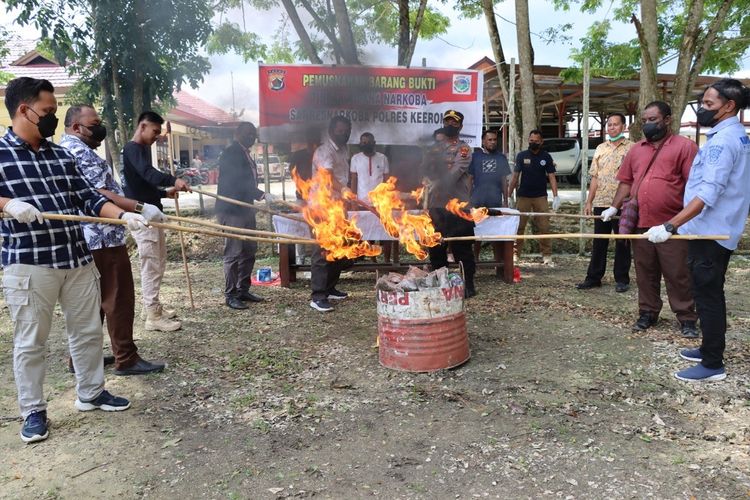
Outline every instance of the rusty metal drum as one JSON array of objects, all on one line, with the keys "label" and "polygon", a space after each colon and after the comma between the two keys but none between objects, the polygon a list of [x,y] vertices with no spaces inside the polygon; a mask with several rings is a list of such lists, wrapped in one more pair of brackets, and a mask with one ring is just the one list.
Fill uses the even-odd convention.
[{"label": "rusty metal drum", "polygon": [[380,364],[388,368],[412,372],[427,372],[456,367],[466,362],[470,357],[470,353],[463,302],[465,297],[463,285],[408,292],[377,291],[377,302]]}]

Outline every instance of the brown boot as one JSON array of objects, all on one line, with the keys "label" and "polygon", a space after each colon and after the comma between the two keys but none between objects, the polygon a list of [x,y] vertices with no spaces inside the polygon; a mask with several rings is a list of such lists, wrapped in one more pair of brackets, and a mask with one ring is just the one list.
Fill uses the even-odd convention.
[{"label": "brown boot", "polygon": [[162,310],[160,306],[155,306],[147,309],[146,312],[146,316],[145,329],[151,331],[163,331],[165,332],[177,330],[181,328],[181,322],[179,321],[169,319],[162,314]]},{"label": "brown boot", "polygon": [[[176,310],[172,309],[165,308],[162,304],[158,304],[160,305],[156,306],[161,312],[161,316],[167,319],[173,319],[177,317],[177,313]],[[147,308],[143,308],[141,312],[141,320],[146,320],[147,316]]]}]

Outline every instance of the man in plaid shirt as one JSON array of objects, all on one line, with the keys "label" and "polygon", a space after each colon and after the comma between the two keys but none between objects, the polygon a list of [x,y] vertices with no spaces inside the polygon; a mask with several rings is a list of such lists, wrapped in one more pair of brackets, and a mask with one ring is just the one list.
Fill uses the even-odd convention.
[{"label": "man in plaid shirt", "polygon": [[92,188],[81,176],[74,158],[64,149],[46,140],[54,134],[57,124],[55,91],[49,81],[25,77],[12,80],[5,90],[5,104],[12,121],[12,128],[0,140],[0,208],[8,216],[0,224],[2,236],[3,291],[14,327],[14,368],[20,411],[24,421],[20,439],[28,443],[47,439],[48,431],[43,384],[45,372],[45,352],[55,304],[59,301],[64,313],[70,351],[76,371],[76,408],[82,411],[96,410],[119,411],[129,408],[129,400],[109,394],[104,388],[99,276],[79,224],[75,222],[45,220],[43,212],[76,216],[79,210],[87,215],[124,219],[132,231],[146,223],[140,215],[123,211]]}]

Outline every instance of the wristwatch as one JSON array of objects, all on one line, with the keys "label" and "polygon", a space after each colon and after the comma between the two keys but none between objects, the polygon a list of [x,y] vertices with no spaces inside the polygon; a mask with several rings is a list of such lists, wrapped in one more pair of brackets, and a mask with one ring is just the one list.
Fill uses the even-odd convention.
[{"label": "wristwatch", "polygon": [[144,207],[144,204],[140,202],[137,202],[135,206],[134,211],[136,213],[141,214]]},{"label": "wristwatch", "polygon": [[663,224],[665,229],[670,233],[674,235],[675,234],[677,233],[677,228],[672,224],[668,222]]}]

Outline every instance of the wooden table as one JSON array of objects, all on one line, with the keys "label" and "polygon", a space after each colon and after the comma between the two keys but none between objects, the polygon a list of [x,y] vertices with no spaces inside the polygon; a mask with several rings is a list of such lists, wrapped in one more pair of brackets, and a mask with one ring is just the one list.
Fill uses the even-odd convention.
[{"label": "wooden table", "polygon": [[[356,262],[348,271],[405,271],[410,265],[419,266],[428,264],[428,260],[422,261],[412,260],[400,261],[399,242],[386,233],[376,216],[370,212],[349,212],[357,217],[357,225],[362,230],[364,238],[369,241],[380,241],[391,246],[391,262],[381,261],[373,262],[369,259],[365,258]],[[507,283],[513,283],[513,240],[492,240],[493,260],[485,261],[477,261],[477,268],[494,267],[497,276]],[[279,244],[279,272],[282,286],[288,287],[290,283],[295,282],[297,272],[309,271],[311,266],[307,264],[296,264],[295,245]],[[490,217],[475,227],[475,235],[516,234],[519,218],[511,216],[504,217]],[[274,215],[273,224],[275,232],[295,235],[307,238],[311,237],[309,228],[306,224]]]}]

